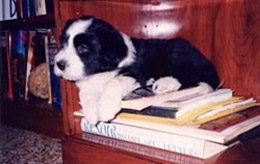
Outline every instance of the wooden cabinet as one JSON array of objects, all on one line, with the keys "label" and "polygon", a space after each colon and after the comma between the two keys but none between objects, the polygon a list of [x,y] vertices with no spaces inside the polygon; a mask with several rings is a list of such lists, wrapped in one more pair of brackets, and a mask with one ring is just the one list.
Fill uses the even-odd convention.
[{"label": "wooden cabinet", "polygon": [[[85,1],[59,0],[55,18],[56,19],[57,35],[59,35],[63,26],[68,19],[78,18],[85,15],[91,15],[102,19],[110,23],[123,32],[133,37],[140,38],[170,38],[180,36],[190,41],[208,58],[214,63],[220,76],[223,86],[234,89],[236,95],[251,96],[255,97],[259,102],[260,98],[260,73],[259,69],[260,65],[260,37],[259,33],[260,25],[260,1],[256,0],[231,0],[227,1],[219,0],[154,0],[150,1],[146,0],[95,0]],[[151,156],[143,155],[111,146],[106,146],[86,140],[83,136],[88,134],[82,132],[79,126],[81,118],[73,115],[74,111],[79,110],[78,97],[78,91],[74,83],[66,81],[62,81],[63,99],[63,120],[66,137],[63,142],[64,160],[65,163],[161,163],[174,162],[169,158],[155,158]],[[257,153],[249,148],[259,150],[259,140],[255,140],[245,144],[241,144],[235,147],[221,155],[205,161],[199,161],[182,156],[174,156],[174,153],[170,153],[171,158],[179,158],[175,162],[181,163],[253,163],[260,160]],[[149,150],[155,154],[162,151],[154,149]]]}]

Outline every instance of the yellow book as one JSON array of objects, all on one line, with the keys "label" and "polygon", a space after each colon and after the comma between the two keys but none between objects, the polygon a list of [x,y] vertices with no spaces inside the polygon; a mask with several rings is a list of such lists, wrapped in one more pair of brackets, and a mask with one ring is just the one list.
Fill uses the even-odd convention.
[{"label": "yellow book", "polygon": [[213,120],[226,116],[231,114],[236,113],[249,108],[251,107],[260,105],[260,103],[250,103],[252,104],[248,104],[233,108],[229,110],[225,110],[213,115],[200,119],[196,119],[190,122],[189,123],[189,124],[193,124],[200,125]]},{"label": "yellow book", "polygon": [[214,109],[217,107],[229,104],[236,102],[242,101],[244,99],[240,97],[233,97],[231,98],[217,103],[213,103],[205,105],[202,106],[188,112],[184,115],[176,119],[172,118],[166,118],[162,117],[145,115],[141,115],[126,113],[121,113],[116,117],[119,118],[134,119],[146,121],[151,121],[156,122],[161,124],[165,124],[177,126],[181,126],[193,120],[197,117],[206,112]]},{"label": "yellow book", "polygon": [[187,112],[183,115],[177,118],[176,121],[177,121],[179,125],[183,125],[194,120],[196,118],[205,113],[209,111],[211,111],[219,107],[234,103],[242,101],[244,99],[241,97],[232,97],[226,100],[214,103],[212,103],[200,106],[191,110]]}]

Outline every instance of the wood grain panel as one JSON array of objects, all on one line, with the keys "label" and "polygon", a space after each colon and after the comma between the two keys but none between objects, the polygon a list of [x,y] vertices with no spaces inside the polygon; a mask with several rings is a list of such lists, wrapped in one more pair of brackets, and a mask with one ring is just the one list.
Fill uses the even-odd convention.
[{"label": "wood grain panel", "polygon": [[216,64],[219,74],[223,78],[225,82],[225,86],[233,88],[237,94],[242,95],[253,96],[260,100],[260,70],[259,72],[260,64],[260,46],[259,48],[260,40],[259,30],[260,28],[260,14],[259,10],[260,4],[258,0],[253,1],[242,1],[231,3],[227,3],[222,5],[219,12],[218,18],[216,22],[214,45],[215,64]]}]

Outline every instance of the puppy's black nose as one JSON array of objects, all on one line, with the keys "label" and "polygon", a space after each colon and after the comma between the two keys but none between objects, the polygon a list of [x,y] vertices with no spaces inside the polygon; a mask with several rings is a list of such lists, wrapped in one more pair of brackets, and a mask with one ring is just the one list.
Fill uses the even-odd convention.
[{"label": "puppy's black nose", "polygon": [[66,62],[64,60],[60,60],[62,61],[57,62],[57,65],[59,69],[63,71],[64,69],[65,71]]}]

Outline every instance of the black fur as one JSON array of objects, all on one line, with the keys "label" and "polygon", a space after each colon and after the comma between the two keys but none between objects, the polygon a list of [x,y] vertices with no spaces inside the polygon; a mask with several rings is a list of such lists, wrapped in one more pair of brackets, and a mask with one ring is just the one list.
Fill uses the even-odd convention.
[{"label": "black fur", "polygon": [[[120,32],[109,24],[99,19],[92,17],[82,17],[81,20],[93,19],[93,21],[89,28],[82,34],[80,34],[74,38],[74,45],[78,54],[85,66],[85,75],[118,69],[120,69],[119,73],[128,76],[135,78],[142,86],[146,85],[146,81],[152,78],[157,79],[162,77],[171,76],[179,80],[182,85],[182,88],[197,86],[199,82],[206,82],[215,90],[219,84],[219,79],[215,67],[203,56],[199,50],[198,50],[187,41],[181,38],[172,39],[168,40],[164,39],[147,39],[149,40],[130,38],[136,50],[136,58],[135,62],[128,66],[122,68],[118,68],[118,64],[127,56],[127,47]],[[66,29],[76,20],[70,20],[65,27],[61,39],[62,44],[66,44],[68,38],[65,34]]]},{"label": "black fur", "polygon": [[209,84],[214,89],[219,86],[219,79],[215,68],[209,60],[208,60],[193,46],[187,41],[181,38],[167,40],[157,39],[142,40],[132,39],[137,52],[136,55],[137,55],[136,62],[132,65],[121,70],[121,73],[131,76],[135,78],[143,85],[151,78],[157,79],[161,77],[172,76],[177,79],[182,85],[181,89],[190,87],[197,86],[199,82],[205,82]]}]

